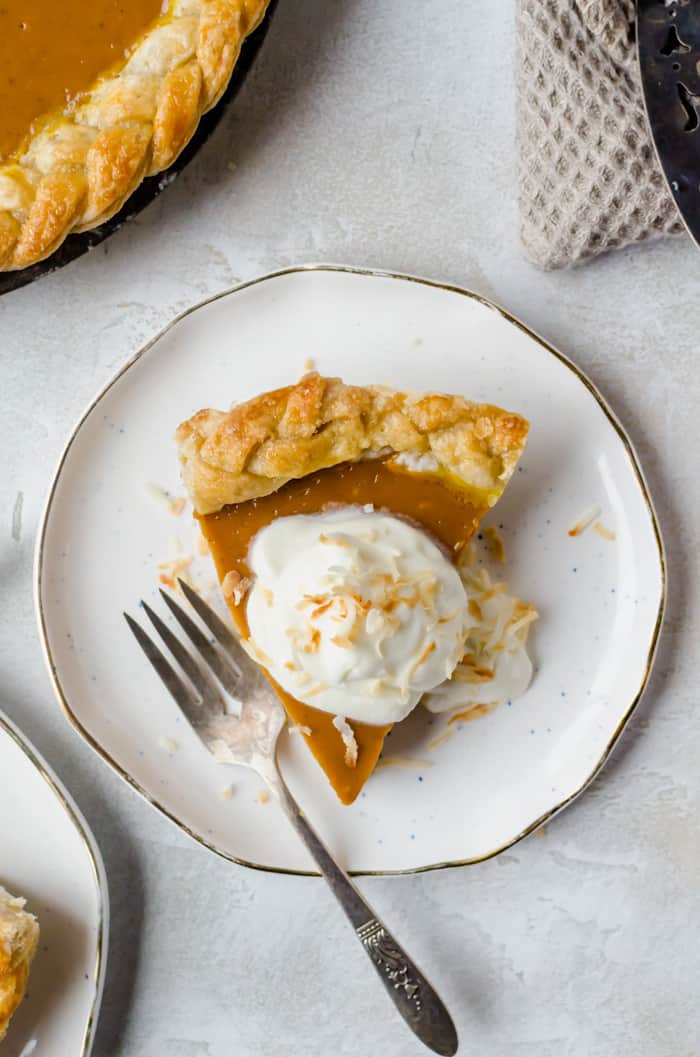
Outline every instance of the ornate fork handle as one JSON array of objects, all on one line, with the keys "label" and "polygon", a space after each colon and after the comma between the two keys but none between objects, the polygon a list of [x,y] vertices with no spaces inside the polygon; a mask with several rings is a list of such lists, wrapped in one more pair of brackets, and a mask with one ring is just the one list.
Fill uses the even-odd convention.
[{"label": "ornate fork handle", "polygon": [[384,984],[397,1009],[408,1025],[422,1042],[436,1053],[450,1057],[457,1052],[458,1042],[456,1030],[449,1013],[440,998],[415,964],[388,930],[380,921],[352,881],[336,862],[290,793],[279,771],[266,775],[267,781],[289,819],[314,859],[349,920]]}]

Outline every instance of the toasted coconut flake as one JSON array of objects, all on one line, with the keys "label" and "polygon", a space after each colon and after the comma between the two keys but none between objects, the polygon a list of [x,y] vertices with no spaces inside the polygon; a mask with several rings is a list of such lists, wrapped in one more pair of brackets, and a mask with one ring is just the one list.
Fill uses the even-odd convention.
[{"label": "toasted coconut flake", "polygon": [[346,636],[336,635],[331,637],[330,642],[340,648],[351,648],[353,644],[350,638]]},{"label": "toasted coconut flake", "polygon": [[468,609],[469,613],[477,622],[481,623],[483,620],[483,613],[476,599],[470,598],[468,604]]},{"label": "toasted coconut flake", "polygon": [[505,593],[508,587],[507,583],[503,582],[496,582],[489,590],[485,591],[479,602],[483,603],[489,601],[498,594]]},{"label": "toasted coconut flake", "polygon": [[319,651],[321,640],[321,635],[319,629],[311,627],[308,639],[307,640],[302,647],[303,653],[312,654]]},{"label": "toasted coconut flake", "polygon": [[452,677],[454,681],[464,684],[476,684],[488,682],[494,677],[494,671],[492,668],[480,667],[472,657],[465,656],[455,670]]},{"label": "toasted coconut flake", "polygon": [[265,789],[261,789],[258,794],[258,800],[260,804],[267,804],[270,800],[270,796],[269,792]]},{"label": "toasted coconut flake", "polygon": [[421,653],[409,670],[408,677],[409,680],[435,650],[437,648],[436,643],[433,639],[430,643],[426,644]]},{"label": "toasted coconut flake", "polygon": [[419,759],[408,757],[393,756],[395,757],[382,757],[378,762],[375,768],[377,771],[384,768],[392,767],[396,767],[408,769],[421,769],[433,767],[433,761]]},{"label": "toasted coconut flake", "polygon": [[320,682],[314,687],[310,691],[306,691],[305,696],[310,697],[314,697],[328,689],[328,683]]},{"label": "toasted coconut flake", "polygon": [[582,513],[572,527],[569,529],[568,534],[571,537],[576,537],[583,533],[600,515],[601,509],[599,505],[595,505],[590,507]]},{"label": "toasted coconut flake", "polygon": [[459,553],[459,564],[460,568],[470,568],[475,564],[476,558],[476,551],[473,541],[464,544],[460,543],[455,546],[455,550]]},{"label": "toasted coconut flake", "polygon": [[344,760],[347,767],[352,768],[356,767],[358,755],[358,748],[354,732],[352,728],[345,718],[341,716],[335,716],[332,721],[333,725],[339,732],[345,748],[345,755]]},{"label": "toasted coconut flake", "polygon": [[179,748],[179,743],[169,736],[162,736],[158,738],[158,744],[161,749],[171,755],[175,753]]},{"label": "toasted coconut flake", "polygon": [[311,604],[315,606],[326,603],[330,596],[327,594],[304,594],[301,599],[297,604],[295,608],[302,609]]},{"label": "toasted coconut flake", "polygon": [[160,505],[166,509],[175,516],[180,516],[184,510],[186,505],[186,499],[181,496],[173,496],[166,490],[160,486],[152,482],[146,482],[146,489],[149,495]]},{"label": "toasted coconut flake", "polygon": [[292,672],[296,672],[298,670],[296,666],[293,662],[289,661],[284,662],[284,667],[288,670]]},{"label": "toasted coconut flake", "polygon": [[310,681],[312,677],[307,671],[298,671],[295,676],[295,680],[296,684],[300,687],[304,685]]},{"label": "toasted coconut flake", "polygon": [[498,529],[494,526],[488,526],[483,531],[483,535],[489,544],[493,556],[496,561],[503,563],[506,561],[506,553],[504,541]]},{"label": "toasted coconut flake", "polygon": [[449,728],[449,727],[434,738],[427,744],[427,748],[429,751],[433,751],[449,740],[455,734],[455,728]]},{"label": "toasted coconut flake", "polygon": [[304,362],[303,366],[305,371],[310,372],[315,370],[315,362],[313,358],[307,357]]},{"label": "toasted coconut flake", "polygon": [[593,527],[594,531],[603,538],[608,541],[614,541],[616,538],[616,533],[605,526],[599,521],[596,521]]},{"label": "toasted coconut flake", "polygon": [[448,721],[448,725],[460,722],[470,722],[483,717],[493,711],[497,705],[496,701],[491,703],[484,703],[476,704],[467,709],[461,710],[453,714]]},{"label": "toasted coconut flake", "polygon": [[222,587],[224,598],[228,601],[233,601],[234,605],[239,606],[251,584],[251,579],[242,577],[240,573],[234,570],[230,570],[224,577],[222,583]]},{"label": "toasted coconut flake", "polygon": [[159,582],[173,590],[178,590],[177,578],[185,576],[189,569],[193,560],[192,556],[184,555],[158,564],[159,574]]},{"label": "toasted coconut flake", "polygon": [[233,785],[229,784],[221,789],[220,794],[221,799],[226,800],[231,800],[234,794],[234,790]]},{"label": "toasted coconut flake", "polygon": [[324,544],[334,545],[340,547],[350,549],[354,544],[349,540],[343,537],[337,535],[331,536],[321,533],[319,536],[319,541]]},{"label": "toasted coconut flake", "polygon": [[294,734],[301,735],[308,737],[312,735],[312,729],[306,725],[290,724],[288,728],[290,734]]},{"label": "toasted coconut flake", "polygon": [[272,608],[274,605],[274,594],[271,589],[262,586],[261,590],[263,597],[268,608]]}]

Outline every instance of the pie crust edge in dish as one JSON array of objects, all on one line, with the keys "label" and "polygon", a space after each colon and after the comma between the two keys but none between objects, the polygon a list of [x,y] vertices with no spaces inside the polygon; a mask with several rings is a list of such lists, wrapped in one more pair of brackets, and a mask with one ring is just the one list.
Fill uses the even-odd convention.
[{"label": "pie crust edge in dish", "polygon": [[177,438],[184,481],[197,514],[213,513],[226,506],[273,493],[289,481],[343,463],[385,454],[409,458],[407,468],[452,477],[462,489],[472,489],[491,507],[502,493],[524,449],[529,426],[523,417],[488,404],[474,403],[454,395],[402,393],[383,386],[349,386],[337,378],[325,378],[312,371],[295,384],[260,395],[225,412],[204,408],[178,427]]},{"label": "pie crust edge in dish", "polygon": [[120,68],[105,76],[75,106],[41,121],[37,132],[9,159],[0,165],[0,271],[22,269],[50,255],[71,232],[93,229],[114,215],[145,177],[156,174],[171,165],[192,137],[203,114],[214,106],[226,88],[244,40],[260,24],[270,0],[171,0],[170,10],[152,26]]}]

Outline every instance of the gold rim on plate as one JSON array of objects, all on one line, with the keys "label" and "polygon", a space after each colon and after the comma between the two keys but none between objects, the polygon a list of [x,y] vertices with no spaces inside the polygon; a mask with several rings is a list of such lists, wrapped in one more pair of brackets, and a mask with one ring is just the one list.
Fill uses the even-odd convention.
[{"label": "gold rim on plate", "polygon": [[109,908],[107,883],[104,868],[95,840],[75,803],[60,782],[19,729],[7,716],[0,712],[0,730],[7,734],[34,766],[60,803],[77,831],[88,855],[98,896],[98,915],[95,962],[92,974],[94,994],[84,1031],[79,1057],[88,1057],[92,1047],[103,990],[108,938],[107,928]]},{"label": "gold rim on plate", "polygon": [[110,389],[171,329],[194,312],[221,299],[261,283],[287,275],[309,272],[333,272],[404,281],[443,290],[466,297],[493,311],[525,333],[529,338],[569,369],[592,395],[622,442],[649,513],[657,546],[661,575],[661,591],[656,620],[640,685],[624,713],[604,751],[586,779],[576,790],[505,843],[480,856],[429,864],[406,869],[349,871],[354,876],[389,876],[410,875],[448,868],[472,865],[489,860],[507,850],[551,820],[574,801],[598,775],[608,760],[647,686],[658,644],[665,610],[667,589],[666,560],[659,524],[642,470],[631,442],[618,419],[594,384],[577,365],[499,305],[480,295],[456,285],[383,270],[326,264],[309,264],[285,268],[239,284],[202,301],[179,314],[142,348],[138,350],[94,398],[73,429],[61,455],[51,483],[38,534],[34,570],[35,603],[40,639],[55,694],[64,713],[74,728],[114,771],[145,800],[190,837],[209,850],[238,865],[267,872],[295,876],[319,876],[318,872],[262,865],[233,856],[195,833],[148,793],[93,737],[73,713],[62,687],[49,643],[41,590],[46,529],[60,475],[71,448],[84,423]]}]

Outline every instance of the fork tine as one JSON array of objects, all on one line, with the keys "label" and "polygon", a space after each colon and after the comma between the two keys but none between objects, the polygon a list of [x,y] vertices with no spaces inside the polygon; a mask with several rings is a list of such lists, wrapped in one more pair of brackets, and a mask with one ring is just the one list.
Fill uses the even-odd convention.
[{"label": "fork tine", "polygon": [[175,659],[201,697],[202,705],[219,713],[225,710],[221,696],[214,682],[205,670],[200,668],[190,654],[170,629],[144,600],[141,604],[149,619]]},{"label": "fork tine", "polygon": [[124,612],[124,616],[127,623],[146,656],[158,674],[177,704],[188,717],[200,707],[199,703],[190,688],[186,686],[156,645],[142,628],[128,613]]},{"label": "fork tine", "polygon": [[174,599],[166,591],[160,590],[161,596],[194,646],[199,652],[202,658],[214,673],[226,691],[237,700],[240,671],[234,669],[230,661],[217,651],[195,623]]},{"label": "fork tine", "polygon": [[177,580],[187,600],[192,606],[212,634],[223,648],[227,651],[233,662],[240,670],[242,676],[247,679],[253,678],[258,679],[262,674],[261,669],[257,663],[251,659],[241,645],[239,639],[226,625],[212,608],[182,579]]}]

